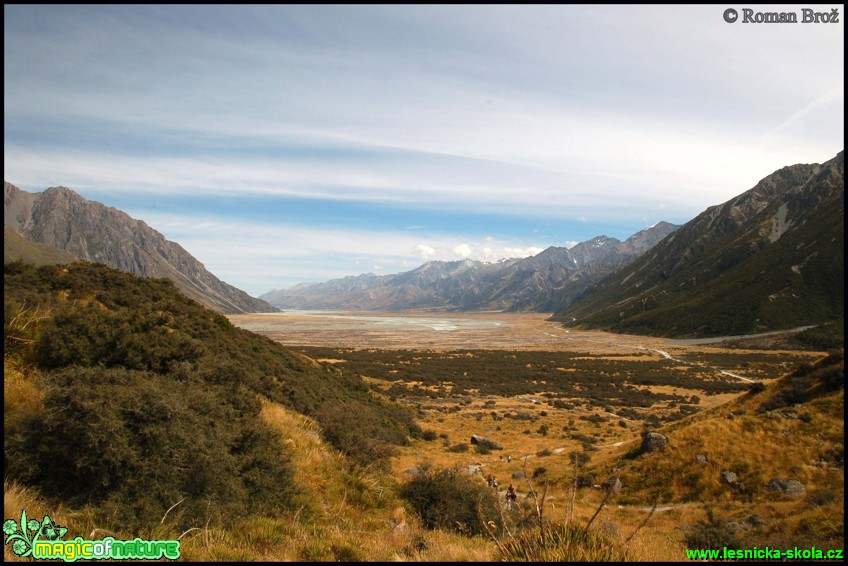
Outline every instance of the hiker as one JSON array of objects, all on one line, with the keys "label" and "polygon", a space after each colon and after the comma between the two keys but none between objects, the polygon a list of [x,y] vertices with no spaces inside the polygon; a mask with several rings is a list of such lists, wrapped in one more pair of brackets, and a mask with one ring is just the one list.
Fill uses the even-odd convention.
[{"label": "hiker", "polygon": [[494,477],[490,474],[489,474],[486,479],[488,488],[489,487],[492,487],[494,482]]},{"label": "hiker", "polygon": [[497,490],[499,485],[497,479],[493,477],[492,482],[492,487],[496,490]]},{"label": "hiker", "polygon": [[507,458],[508,463],[512,462],[511,461],[511,455],[508,455]]},{"label": "hiker", "polygon": [[507,508],[512,510],[513,505],[517,498],[514,487],[511,483],[506,492],[505,496],[507,503]]}]

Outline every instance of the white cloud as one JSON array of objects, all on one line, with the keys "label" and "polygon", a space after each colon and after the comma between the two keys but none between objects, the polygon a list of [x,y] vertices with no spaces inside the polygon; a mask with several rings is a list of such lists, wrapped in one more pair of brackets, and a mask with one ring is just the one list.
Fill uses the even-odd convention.
[{"label": "white cloud", "polygon": [[256,296],[274,288],[286,288],[302,282],[314,282],[361,274],[369,264],[374,272],[397,273],[410,270],[426,261],[453,261],[460,257],[490,262],[508,258],[525,257],[541,252],[544,248],[540,246],[512,246],[495,238],[469,242],[452,235],[434,233],[428,235],[429,244],[421,244],[419,233],[374,231],[339,228],[335,229],[319,228],[296,224],[254,222],[247,224],[221,216],[188,216],[146,211],[143,215],[126,210],[133,218],[141,217],[154,229],[164,234],[166,238],[177,242],[221,279]]},{"label": "white cloud", "polygon": [[735,26],[724,23],[721,6],[421,6],[119,7],[46,7],[15,5],[5,8],[4,179],[30,190],[59,185],[156,201],[161,194],[185,197],[170,217],[194,224],[194,231],[176,223],[161,229],[238,286],[261,293],[270,280],[325,280],[377,264],[386,272],[420,261],[466,257],[488,261],[533,253],[563,235],[505,242],[485,233],[438,234],[411,218],[408,233],[346,229],[320,230],[303,226],[260,224],[235,216],[215,219],[216,227],[191,219],[184,209],[212,194],[384,204],[463,212],[555,219],[586,229],[620,218],[683,221],[746,190],[767,174],[788,164],[822,162],[844,147],[844,27],[840,26]]},{"label": "white cloud", "polygon": [[481,258],[483,260],[481,261],[492,262],[496,261],[501,258],[496,252],[489,247],[483,247]]},{"label": "white cloud", "polygon": [[528,247],[526,248],[504,248],[504,251],[507,255],[507,257],[516,258],[521,258],[536,255],[544,250],[544,248],[538,247]]},{"label": "white cloud", "polygon": [[463,243],[452,248],[452,252],[457,256],[461,258],[465,258],[469,257],[472,253],[474,251],[472,247],[467,244]]},{"label": "white cloud", "polygon": [[414,253],[423,259],[428,259],[436,255],[436,250],[430,246],[425,244],[420,244],[415,247]]}]

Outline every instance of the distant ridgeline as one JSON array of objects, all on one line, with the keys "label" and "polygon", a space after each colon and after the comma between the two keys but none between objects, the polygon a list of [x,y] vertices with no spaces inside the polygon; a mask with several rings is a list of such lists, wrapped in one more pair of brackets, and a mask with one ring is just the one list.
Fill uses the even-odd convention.
[{"label": "distant ridgeline", "polygon": [[[4,223],[6,239],[10,239],[10,230],[18,235],[13,246],[4,243],[4,260],[22,259],[35,263],[68,263],[68,256],[86,261],[97,262],[145,277],[164,277],[172,280],[181,291],[206,306],[223,313],[276,312],[276,308],[218,279],[180,245],[167,239],[142,221],[133,219],[127,213],[84,198],[66,187],[53,187],[41,193],[28,193],[4,181]],[[51,254],[50,247],[58,251]],[[34,245],[26,246],[27,241]]]},{"label": "distant ridgeline", "polygon": [[634,260],[680,226],[661,222],[635,234],[623,242],[616,239],[600,236],[569,248],[552,246],[535,256],[492,263],[486,263],[467,259],[453,262],[433,261],[407,272],[382,276],[371,274],[347,277],[316,284],[301,284],[290,289],[269,291],[260,297],[280,308],[371,310],[445,309],[452,310],[498,310],[552,312],[568,304],[587,287],[615,269]]},{"label": "distant ridgeline", "polygon": [[806,325],[819,325],[807,335],[833,345],[844,342],[844,151],[824,164],[786,166],[760,181],[756,186],[721,205],[710,207],[638,259],[587,289],[579,299],[557,313],[552,319],[569,324],[626,333],[681,337],[735,335],[793,328]]},{"label": "distant ridgeline", "polygon": [[407,443],[409,435],[421,433],[406,410],[373,397],[361,380],[330,370],[259,335],[234,327],[223,315],[210,311],[179,292],[169,280],[137,277],[99,264],[77,262],[67,266],[36,266],[12,261],[4,269],[4,342],[7,381],[15,379],[16,387],[6,390],[4,421],[4,476],[36,488],[42,494],[75,506],[89,505],[129,526],[156,524],[173,504],[186,498],[178,510],[190,521],[208,517],[224,522],[255,515],[275,515],[296,505],[291,480],[293,472],[283,441],[259,418],[260,396],[317,419],[328,442],[363,466],[386,466],[394,445]]}]

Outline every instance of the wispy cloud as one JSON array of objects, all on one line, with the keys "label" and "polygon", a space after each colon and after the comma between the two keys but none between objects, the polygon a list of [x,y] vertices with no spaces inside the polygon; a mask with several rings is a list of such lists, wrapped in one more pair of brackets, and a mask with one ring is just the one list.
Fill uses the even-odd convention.
[{"label": "wispy cloud", "polygon": [[[843,148],[844,64],[844,25],[728,25],[719,6],[204,6],[9,6],[4,7],[4,177],[31,191],[62,184],[116,205],[181,216],[210,213],[208,199],[231,200],[211,213],[232,227],[254,224],[239,200],[261,200],[269,210],[302,206],[298,225],[266,213],[253,237],[279,238],[287,255],[273,255],[270,243],[254,241],[262,268],[246,265],[252,254],[227,243],[232,234],[203,229],[204,239],[177,231],[226,274],[249,273],[259,281],[275,261],[285,262],[286,281],[303,280],[379,264],[384,271],[428,259],[493,258],[604,234],[621,238],[660,220],[680,222],[753,186],[760,178],[789,163],[824,161]],[[364,224],[378,207],[392,207],[416,229]],[[560,228],[547,240],[529,237],[528,219]],[[352,212],[331,216],[339,237],[316,237],[327,232],[326,211],[306,201]],[[451,231],[444,226],[460,212],[462,225]],[[372,223],[390,221],[385,214],[373,217]]]},{"label": "wispy cloud", "polygon": [[[490,262],[508,258],[526,257],[540,252],[545,248],[538,246],[516,247],[513,242],[489,237],[470,241],[463,235],[439,234],[417,235],[402,231],[356,230],[348,228],[320,229],[301,224],[247,223],[219,216],[180,215],[171,213],[148,213],[144,215],[147,223],[173,241],[177,241],[209,269],[231,284],[257,295],[274,288],[284,288],[306,281],[320,281],[360,273],[362,265],[373,265],[376,258],[379,267],[371,267],[382,274],[396,273],[414,268],[424,261],[453,261],[466,258]],[[132,217],[139,217],[138,212],[130,211]]]}]

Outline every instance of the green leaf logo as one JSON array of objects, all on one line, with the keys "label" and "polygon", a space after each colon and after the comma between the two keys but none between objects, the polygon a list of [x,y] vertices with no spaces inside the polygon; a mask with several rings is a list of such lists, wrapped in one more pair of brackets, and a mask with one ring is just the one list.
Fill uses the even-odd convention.
[{"label": "green leaf logo", "polygon": [[60,540],[69,530],[56,524],[46,514],[41,522],[34,519],[28,521],[25,508],[21,514],[20,523],[12,519],[5,520],[3,524],[3,532],[6,536],[5,544],[12,543],[12,550],[17,556],[25,557],[31,555],[34,542],[41,538],[49,540]]}]

